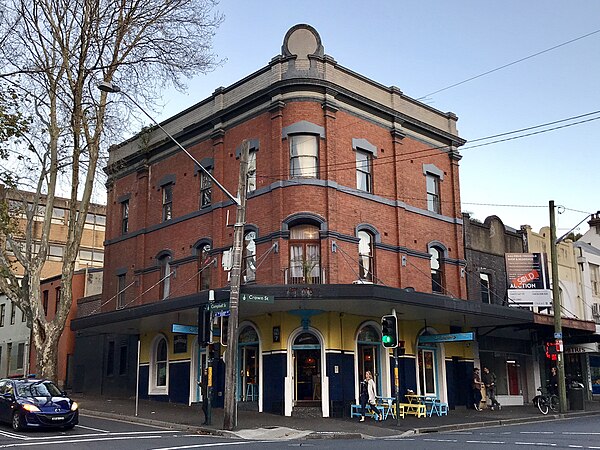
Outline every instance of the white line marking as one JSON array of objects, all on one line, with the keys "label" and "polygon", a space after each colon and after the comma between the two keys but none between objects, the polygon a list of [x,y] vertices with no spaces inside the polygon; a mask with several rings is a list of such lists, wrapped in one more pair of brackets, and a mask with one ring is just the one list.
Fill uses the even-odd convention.
[{"label": "white line marking", "polygon": [[600,435],[600,432],[562,432],[562,434],[569,435]]},{"label": "white line marking", "polygon": [[[122,437],[106,438],[90,439],[86,439],[70,440],[63,442],[70,444],[74,443],[87,442],[91,442],[112,441],[116,440],[137,439],[158,439],[163,437],[161,436],[126,436]],[[37,442],[31,442],[11,444],[1,445],[0,444],[0,448],[6,448],[19,447],[32,446],[51,445],[55,445],[62,442],[58,441],[35,441]]]},{"label": "white line marking", "polygon": [[0,430],[0,435],[5,436],[11,438],[23,440],[27,440],[28,438],[24,436],[22,436],[18,434],[13,433]]},{"label": "white line marking", "polygon": [[554,432],[552,431],[521,431],[520,434],[554,434]]},{"label": "white line marking", "polygon": [[76,425],[77,428],[81,428],[93,431],[104,433],[110,433],[110,431],[109,430],[105,430],[89,427],[81,425]]},{"label": "white line marking", "polygon": [[164,430],[166,431],[147,431],[131,432],[127,432],[101,433],[103,434],[97,433],[76,434],[66,435],[43,436],[39,437],[21,437],[21,439],[26,440],[36,441],[57,440],[73,440],[83,438],[103,437],[110,436],[118,437],[125,436],[132,436],[132,437],[150,434],[156,435],[159,434],[166,435],[174,432]]},{"label": "white line marking", "polygon": [[583,446],[581,445],[568,445],[569,448],[583,448]]},{"label": "white line marking", "polygon": [[247,445],[254,444],[267,443],[278,442],[276,441],[245,441],[241,442],[232,442],[214,443],[210,443],[190,445],[173,447],[157,448],[151,450],[176,450],[196,448],[216,447],[234,445]]}]

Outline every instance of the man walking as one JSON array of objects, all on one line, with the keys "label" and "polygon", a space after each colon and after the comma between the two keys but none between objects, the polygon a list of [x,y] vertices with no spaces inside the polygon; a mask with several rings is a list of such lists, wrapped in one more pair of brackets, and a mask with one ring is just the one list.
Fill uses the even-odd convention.
[{"label": "man walking", "polygon": [[490,371],[488,367],[483,367],[482,381],[485,387],[487,396],[491,402],[491,410],[494,410],[496,406],[501,411],[501,406],[495,397],[495,391],[496,375]]}]

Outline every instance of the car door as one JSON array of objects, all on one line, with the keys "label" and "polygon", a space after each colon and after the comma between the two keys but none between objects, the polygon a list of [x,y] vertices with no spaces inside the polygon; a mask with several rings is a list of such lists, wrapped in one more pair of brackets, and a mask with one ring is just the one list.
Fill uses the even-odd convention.
[{"label": "car door", "polygon": [[13,400],[5,396],[5,394],[7,391],[7,386],[9,386],[9,382],[3,379],[0,383],[0,420],[5,421],[5,422],[9,420],[10,410],[10,406]]}]

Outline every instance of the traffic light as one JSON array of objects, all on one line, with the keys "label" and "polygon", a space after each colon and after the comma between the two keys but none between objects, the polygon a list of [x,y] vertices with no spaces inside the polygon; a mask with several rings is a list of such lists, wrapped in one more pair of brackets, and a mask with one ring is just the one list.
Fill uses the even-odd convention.
[{"label": "traffic light", "polygon": [[211,337],[212,325],[211,318],[211,314],[207,306],[209,305],[200,305],[198,312],[198,341],[200,347],[204,347],[212,341]]},{"label": "traffic light", "polygon": [[382,330],[382,343],[385,348],[394,348],[398,346],[398,334],[397,317],[394,315],[384,315],[381,320]]},{"label": "traffic light", "polygon": [[558,350],[555,342],[546,342],[545,347],[545,349],[546,357],[551,360],[557,360],[558,352]]}]

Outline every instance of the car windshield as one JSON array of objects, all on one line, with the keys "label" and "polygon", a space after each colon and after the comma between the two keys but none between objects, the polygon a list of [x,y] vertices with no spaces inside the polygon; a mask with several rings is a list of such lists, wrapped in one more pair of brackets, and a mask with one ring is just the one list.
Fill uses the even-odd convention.
[{"label": "car windshield", "polygon": [[62,396],[62,393],[55,384],[49,381],[42,382],[36,382],[22,383],[17,385],[17,391],[19,396],[30,397],[49,397]]}]

